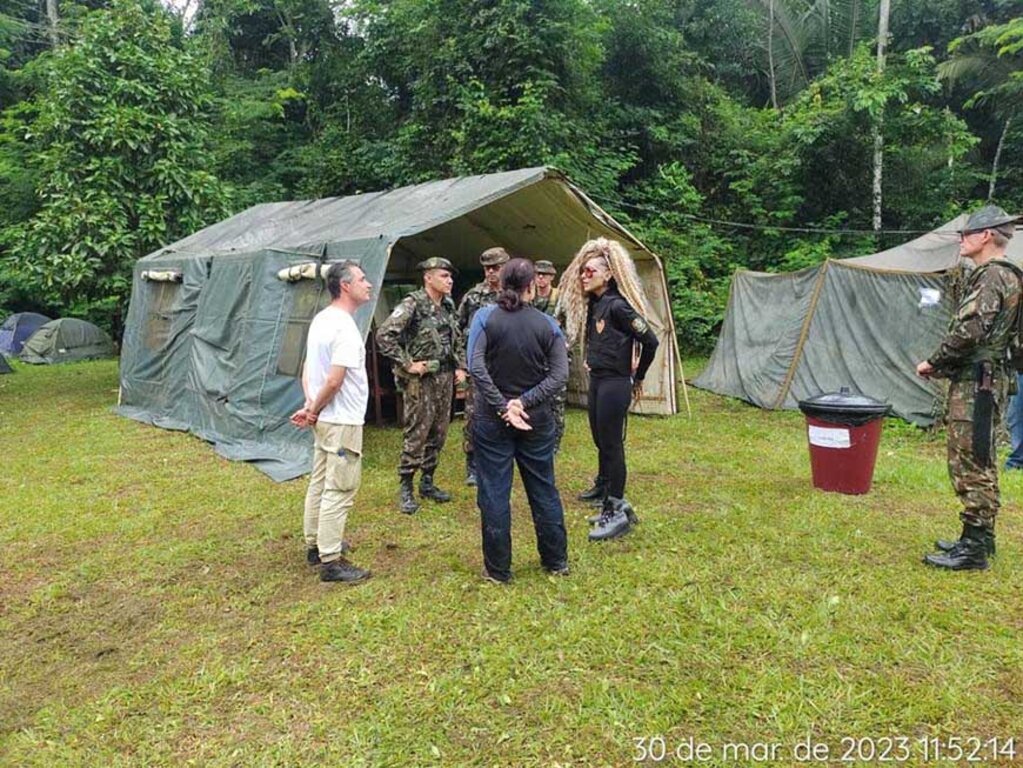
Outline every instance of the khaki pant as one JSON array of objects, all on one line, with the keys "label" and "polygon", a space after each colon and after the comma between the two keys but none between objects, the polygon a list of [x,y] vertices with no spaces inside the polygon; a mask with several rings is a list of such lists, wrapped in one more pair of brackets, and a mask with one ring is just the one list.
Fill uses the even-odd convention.
[{"label": "khaki pant", "polygon": [[362,426],[332,424],[318,421],[314,426],[314,455],[313,466],[305,502],[304,534],[307,547],[318,547],[321,562],[330,562],[340,557],[344,531],[349,510],[352,506],[361,481],[362,443]]}]

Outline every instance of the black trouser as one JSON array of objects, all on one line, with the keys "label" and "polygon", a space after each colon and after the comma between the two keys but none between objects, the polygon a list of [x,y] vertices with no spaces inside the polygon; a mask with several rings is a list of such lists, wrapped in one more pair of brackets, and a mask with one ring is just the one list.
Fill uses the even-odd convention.
[{"label": "black trouser", "polygon": [[604,479],[607,496],[623,499],[627,474],[624,445],[626,419],[632,396],[632,380],[628,377],[591,377],[588,395],[590,429],[593,440],[598,450],[598,474]]}]

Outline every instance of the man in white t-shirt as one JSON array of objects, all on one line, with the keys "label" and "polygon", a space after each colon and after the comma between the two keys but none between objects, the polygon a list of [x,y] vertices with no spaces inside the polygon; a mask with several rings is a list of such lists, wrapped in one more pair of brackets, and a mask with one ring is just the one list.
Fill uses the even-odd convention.
[{"label": "man in white t-shirt", "polygon": [[290,417],[293,424],[300,427],[312,427],[314,432],[314,461],[305,503],[304,531],[309,565],[320,565],[321,581],[355,583],[369,578],[370,572],[351,563],[342,555],[345,524],[361,481],[362,435],[368,398],[368,382],[365,365],[365,343],[353,316],[356,309],[370,299],[372,288],[363,271],[354,261],[344,261],[330,266],[326,273],[326,283],[332,302],[315,316],[310,326],[302,381],[306,400],[303,407]]}]

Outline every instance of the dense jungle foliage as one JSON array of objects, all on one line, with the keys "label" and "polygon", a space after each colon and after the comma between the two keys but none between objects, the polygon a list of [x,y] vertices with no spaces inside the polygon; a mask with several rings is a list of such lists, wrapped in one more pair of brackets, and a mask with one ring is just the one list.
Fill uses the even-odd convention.
[{"label": "dense jungle foliage", "polygon": [[[1020,0],[892,0],[886,67],[877,63],[878,3],[868,0],[166,0],[1,0],[0,13],[0,315],[23,308],[88,318],[119,333],[135,258],[256,202],[349,194],[450,176],[550,164],[561,169],[665,258],[681,343],[688,351],[708,348],[723,315],[730,275],[737,267],[781,272],[893,245],[989,198],[1012,210],[1023,208],[1023,122],[1016,117],[1023,98],[1023,17]],[[884,139],[882,233],[872,233],[874,131]]]}]

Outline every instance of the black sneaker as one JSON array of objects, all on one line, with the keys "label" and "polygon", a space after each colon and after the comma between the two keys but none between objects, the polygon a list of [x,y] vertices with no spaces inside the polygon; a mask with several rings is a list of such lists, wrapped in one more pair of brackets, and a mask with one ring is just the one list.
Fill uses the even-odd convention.
[{"label": "black sneaker", "polygon": [[550,567],[544,566],[544,570],[551,576],[570,576],[570,569],[568,563],[563,563],[558,565]]},{"label": "black sneaker", "polygon": [[[318,547],[312,547],[307,549],[307,562],[309,566],[317,566],[322,564],[319,555]],[[351,551],[351,545],[347,540],[343,540],[340,551],[342,555]]]},{"label": "black sneaker", "polygon": [[371,577],[371,572],[360,568],[349,562],[343,556],[321,566],[320,581],[327,582],[359,583]]},{"label": "black sneaker", "polygon": [[588,489],[578,494],[577,499],[581,501],[591,502],[596,501],[602,501],[606,493],[606,488],[604,479],[599,475],[594,478],[593,485]]}]

